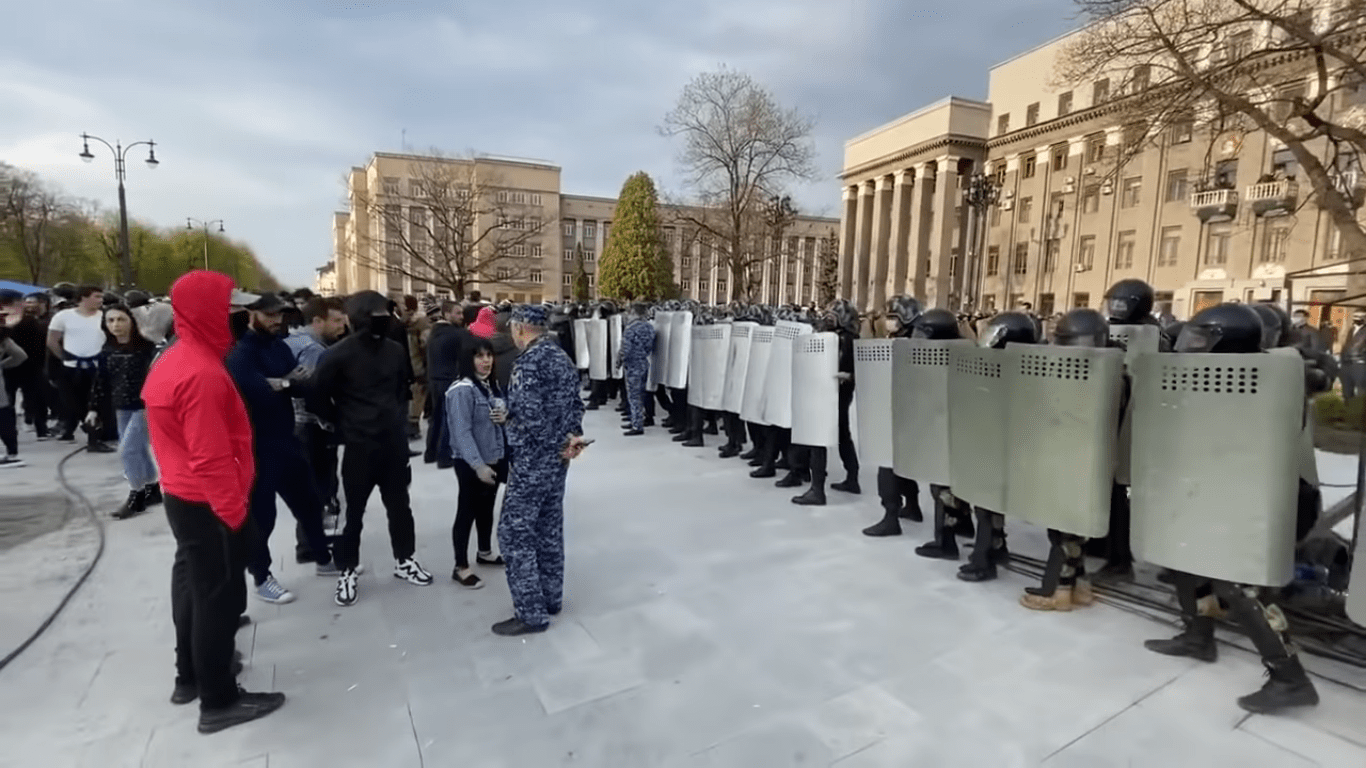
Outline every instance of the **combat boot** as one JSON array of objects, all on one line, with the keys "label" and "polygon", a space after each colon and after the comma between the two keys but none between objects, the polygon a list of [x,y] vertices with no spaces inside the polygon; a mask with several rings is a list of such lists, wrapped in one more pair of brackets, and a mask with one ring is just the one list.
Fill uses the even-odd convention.
[{"label": "combat boot", "polygon": [[801,485],[805,482],[801,476],[800,472],[796,470],[789,470],[785,476],[780,479],[775,483],[775,487],[784,488],[796,487]]},{"label": "combat boot", "polygon": [[682,442],[682,446],[691,448],[700,447],[704,447],[704,441],[702,436],[702,432],[694,432],[688,439]]},{"label": "combat boot", "polygon": [[739,458],[747,462],[755,460],[759,454],[759,447],[755,445],[748,450],[740,454],[739,453]]},{"label": "combat boot", "polygon": [[822,486],[813,483],[811,487],[803,494],[793,498],[792,503],[797,505],[808,506],[823,506],[827,504],[825,492]]},{"label": "combat boot", "polygon": [[1227,612],[1217,595],[1210,594],[1197,599],[1197,611],[1198,615],[1210,617],[1215,620],[1221,620],[1227,618]]},{"label": "combat boot", "polygon": [[959,560],[959,553],[957,544],[952,535],[944,535],[938,540],[929,542],[918,547],[914,551],[916,555],[932,559]]},{"label": "combat boot", "polygon": [[907,519],[913,522],[923,522],[923,515],[918,498],[913,498],[908,501],[906,505],[899,510],[898,515],[900,518]]},{"label": "combat boot", "polygon": [[1072,589],[1072,604],[1075,606],[1087,606],[1092,605],[1095,601],[1095,597],[1091,581],[1088,578],[1078,577]]},{"label": "combat boot", "polygon": [[725,445],[717,452],[720,458],[726,459],[734,457],[740,454],[740,450],[738,447],[731,445]]},{"label": "combat boot", "polygon": [[851,494],[861,494],[861,488],[857,477],[853,476],[848,476],[846,480],[840,483],[831,484],[831,489]]},{"label": "combat boot", "polygon": [[1031,610],[1044,611],[1071,612],[1073,605],[1073,588],[1065,586],[1057,586],[1051,595],[1038,595],[1027,593],[1021,596],[1019,601],[1022,606]]},{"label": "combat boot", "polygon": [[1213,618],[1205,616],[1197,616],[1188,621],[1186,628],[1175,637],[1163,640],[1158,639],[1144,641],[1144,647],[1151,651],[1165,655],[1187,657],[1207,662],[1217,661],[1218,649],[1214,632],[1215,627]]},{"label": "combat boot", "polygon": [[882,520],[875,524],[862,530],[863,535],[873,537],[881,537],[898,536],[902,534],[902,530],[900,524],[896,511],[887,511]]},{"label": "combat boot", "polygon": [[1264,660],[1268,680],[1258,692],[1240,698],[1236,701],[1242,709],[1255,714],[1272,714],[1291,707],[1316,706],[1319,702],[1319,696],[1296,655],[1291,655],[1285,658]]},{"label": "combat boot", "polygon": [[146,511],[146,490],[141,488],[130,491],[126,500],[111,516],[115,519],[121,520],[129,518]]}]

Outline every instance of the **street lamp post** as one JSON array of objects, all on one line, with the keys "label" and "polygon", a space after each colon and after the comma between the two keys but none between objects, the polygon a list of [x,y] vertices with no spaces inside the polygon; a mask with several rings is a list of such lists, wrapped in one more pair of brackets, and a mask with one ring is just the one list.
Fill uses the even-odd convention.
[{"label": "street lamp post", "polygon": [[134,283],[128,227],[125,187],[126,166],[125,161],[127,152],[136,146],[145,145],[149,147],[149,154],[145,162],[149,168],[154,170],[160,163],[155,156],[155,142],[150,140],[135,142],[125,147],[116,141],[113,145],[99,137],[82,133],[83,150],[78,157],[89,164],[95,158],[89,149],[89,141],[93,139],[107,146],[114,155],[116,179],[118,183],[118,193],[120,217],[120,266],[122,289],[126,291],[134,287]]},{"label": "street lamp post", "polygon": [[209,236],[209,228],[217,223],[219,233],[224,232],[224,221],[220,219],[207,221],[195,219],[187,217],[187,230],[193,230],[197,224],[202,227],[204,232],[203,247],[204,269],[209,270],[208,248]]},{"label": "street lamp post", "polygon": [[972,219],[970,223],[971,254],[964,272],[962,288],[959,293],[962,303],[961,310],[967,312],[977,312],[980,291],[979,284],[984,278],[983,256],[982,252],[985,239],[987,211],[999,201],[1000,186],[992,176],[980,172],[972,175],[964,195],[964,202],[968,205]]}]

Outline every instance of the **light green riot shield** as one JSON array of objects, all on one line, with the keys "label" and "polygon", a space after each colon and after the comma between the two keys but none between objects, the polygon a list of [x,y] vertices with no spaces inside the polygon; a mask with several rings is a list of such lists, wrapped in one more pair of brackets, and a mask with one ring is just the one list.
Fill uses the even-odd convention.
[{"label": "light green riot shield", "polygon": [[838,396],[839,338],[834,332],[808,333],[795,340],[793,346],[791,400],[792,424],[791,442],[796,445],[835,448],[839,445],[839,400]]},{"label": "light green riot shield", "polygon": [[1121,342],[1126,345],[1125,366],[1131,366],[1135,357],[1140,354],[1160,352],[1161,329],[1154,325],[1113,325],[1109,325],[1109,339]]},{"label": "light green riot shield", "polygon": [[[896,475],[919,482],[946,486],[950,484],[949,449],[949,421],[948,398],[950,349],[956,347],[975,348],[970,340],[939,340],[898,338],[893,341],[892,395],[893,427],[893,470]],[[856,381],[856,394],[861,384]]]},{"label": "light green riot shield", "polygon": [[803,323],[779,320],[775,323],[765,384],[764,411],[763,418],[768,424],[787,429],[792,428],[792,369],[793,349],[799,338],[812,332],[811,326]]},{"label": "light green riot shield", "polygon": [[863,339],[854,341],[854,375],[860,461],[879,467],[890,467],[894,464],[892,403],[893,339]]},{"label": "light green riot shield", "polygon": [[722,410],[737,415],[741,413],[746,380],[749,364],[752,332],[758,325],[752,322],[735,322],[732,326],[726,367],[725,384],[722,396]]},{"label": "light green riot shield", "polygon": [[1006,514],[1039,526],[1087,537],[1105,536],[1108,528],[1124,368],[1122,349],[1110,348],[1010,345],[1004,352],[1003,378],[1009,393],[1007,427],[1010,446],[1006,477]]},{"label": "light green riot shield", "polygon": [[701,327],[703,332],[696,334],[697,343],[701,345],[700,349],[695,345],[692,355],[702,358],[696,385],[701,391],[701,400],[699,407],[710,410],[719,410],[722,405],[725,388],[732,327],[731,323],[722,323]]},{"label": "light green riot shield", "polygon": [[656,387],[668,387],[669,376],[670,341],[672,326],[672,312],[657,312],[653,322],[656,328],[655,347],[651,368],[651,374]]},{"label": "light green riot shield", "polygon": [[704,395],[703,386],[705,375],[706,358],[701,349],[705,342],[706,332],[711,326],[698,326],[694,325],[684,330],[690,335],[689,354],[687,361],[688,372],[687,381],[687,405],[701,408]]},{"label": "light green riot shield", "polygon": [[751,330],[750,356],[741,403],[740,415],[742,420],[760,425],[767,426],[768,422],[763,419],[766,394],[766,384],[768,365],[774,334],[774,328],[770,326],[757,326]]},{"label": "light green riot shield", "polygon": [[1355,549],[1352,570],[1349,581],[1346,608],[1347,615],[1357,624],[1366,626],[1366,529],[1362,529],[1366,522],[1366,516],[1358,511],[1355,534]]},{"label": "light green riot shield", "polygon": [[950,484],[955,496],[973,505],[998,513],[1006,513],[1006,490],[1008,446],[1007,418],[1010,393],[1005,375],[1005,350],[964,346],[949,349],[948,393]]},{"label": "light green riot shield", "polygon": [[588,370],[590,366],[590,357],[588,325],[590,321],[586,319],[577,319],[572,322],[576,354],[576,367],[581,370]]},{"label": "light green riot shield", "polygon": [[1268,354],[1141,354],[1133,362],[1132,537],[1137,556],[1146,561],[1183,572],[1249,585],[1281,586],[1291,580],[1297,506],[1299,443],[1304,411],[1304,363],[1288,356]]}]

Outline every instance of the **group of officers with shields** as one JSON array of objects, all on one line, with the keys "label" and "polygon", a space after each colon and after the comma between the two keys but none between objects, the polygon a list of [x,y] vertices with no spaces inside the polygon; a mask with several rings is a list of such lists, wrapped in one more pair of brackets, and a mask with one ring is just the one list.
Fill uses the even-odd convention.
[{"label": "group of officers with shields", "polygon": [[[960,537],[974,542],[957,578],[972,582],[994,579],[1009,557],[1006,523],[1017,520],[1047,529],[1050,547],[1041,583],[1026,589],[1019,602],[1033,611],[1068,611],[1095,603],[1086,555],[1105,559],[1099,579],[1132,577],[1134,556],[1161,569],[1159,579],[1174,586],[1184,628],[1176,637],[1145,642],[1153,652],[1214,662],[1216,616],[1232,617],[1261,654],[1269,678],[1260,690],[1237,700],[1242,709],[1259,714],[1318,704],[1318,694],[1287,639],[1285,615],[1267,597],[1292,580],[1296,543],[1312,529],[1321,510],[1308,397],[1329,387],[1331,361],[1293,345],[1289,317],[1275,304],[1220,304],[1163,328],[1153,316],[1153,289],[1141,280],[1118,281],[1107,293],[1103,310],[1075,308],[1057,320],[1048,339],[1038,319],[1018,311],[1001,312],[974,329],[947,309],[926,309],[912,296],[896,296],[886,304],[880,338],[860,338],[860,315],[848,301],[838,299],[822,312],[739,304],[717,310],[688,302],[632,305],[623,312],[606,301],[579,318],[560,310],[551,325],[590,382],[589,408],[601,407],[619,390],[625,435],[637,436],[654,423],[656,404],[666,415],[662,422],[685,447],[701,447],[707,434],[726,434],[718,454],[749,461],[751,478],[776,478],[778,488],[806,487],[793,504],[824,505],[830,451],[837,451],[846,476],[829,490],[860,494],[860,461],[876,466],[877,491],[885,517],[862,532],[872,538],[901,535],[903,520],[922,522],[921,484],[929,485],[933,534],[916,555],[958,561]],[[1366,623],[1366,584],[1348,594],[1348,614]]]}]

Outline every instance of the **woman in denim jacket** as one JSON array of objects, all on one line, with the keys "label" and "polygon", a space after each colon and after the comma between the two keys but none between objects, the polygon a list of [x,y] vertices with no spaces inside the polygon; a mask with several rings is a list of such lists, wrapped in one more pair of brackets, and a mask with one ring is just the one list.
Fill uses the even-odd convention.
[{"label": "woman in denim jacket", "polygon": [[106,342],[98,371],[91,388],[86,421],[93,429],[100,421],[100,414],[111,413],[115,414],[119,441],[118,450],[130,491],[127,499],[112,515],[116,520],[131,517],[162,501],[158,471],[153,459],[141,390],[157,351],[154,343],[143,336],[131,309],[117,303],[104,309]]},{"label": "woman in denim jacket", "polygon": [[455,560],[454,580],[467,588],[476,589],[484,586],[479,577],[470,570],[468,559],[468,543],[472,525],[477,528],[478,541],[477,563],[485,565],[503,565],[502,558],[493,554],[491,541],[493,529],[494,509],[499,483],[506,480],[504,423],[507,413],[502,391],[493,375],[495,355],[492,343],[486,339],[476,339],[461,360],[461,376],[445,392],[445,416],[459,489],[457,511],[452,531]]}]

